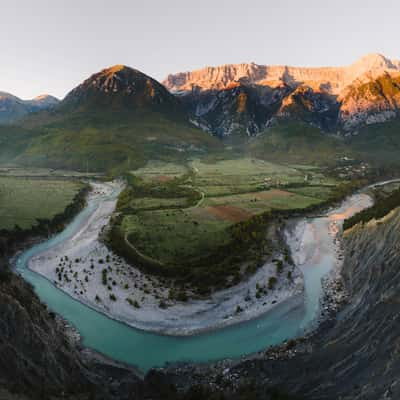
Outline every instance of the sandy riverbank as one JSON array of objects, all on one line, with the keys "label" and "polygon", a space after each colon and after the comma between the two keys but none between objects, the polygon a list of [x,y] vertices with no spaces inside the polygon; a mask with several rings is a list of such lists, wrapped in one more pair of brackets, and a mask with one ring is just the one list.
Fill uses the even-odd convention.
[{"label": "sandy riverbank", "polygon": [[[282,302],[303,291],[303,281],[301,271],[293,266],[286,265],[273,290],[268,288],[268,279],[277,275],[276,263],[267,263],[247,280],[233,287],[215,293],[208,299],[192,299],[186,302],[176,302],[168,299],[169,289],[164,282],[154,277],[145,275],[116,256],[97,238],[107,224],[115,208],[116,198],[108,198],[112,191],[119,191],[123,188],[117,183],[95,183],[88,199],[89,204],[95,201],[99,204],[89,219],[85,220],[77,233],[60,244],[37,255],[29,260],[29,268],[41,274],[50,280],[62,290],[83,303],[95,309],[136,328],[172,335],[189,335],[229,325],[258,317]],[[286,276],[290,270],[291,280]]]},{"label": "sandy riverbank", "polygon": [[[325,217],[321,216],[317,218],[302,218],[297,221],[292,221],[286,232],[286,240],[291,249],[292,255],[295,263],[309,282],[308,293],[313,295],[316,301],[312,307],[308,300],[309,312],[314,312],[314,327],[331,315],[335,313],[347,298],[342,279],[342,268],[344,259],[341,236],[342,232],[342,227],[344,220],[373,204],[372,198],[364,193],[357,193],[345,199],[339,207],[328,210]],[[317,279],[323,281],[319,292],[314,291],[318,286],[311,283]],[[319,265],[321,273],[314,275],[312,268]]]}]

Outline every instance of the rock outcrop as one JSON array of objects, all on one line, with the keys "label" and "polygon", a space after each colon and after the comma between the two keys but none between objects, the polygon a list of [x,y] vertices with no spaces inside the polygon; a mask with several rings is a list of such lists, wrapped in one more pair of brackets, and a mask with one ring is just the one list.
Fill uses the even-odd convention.
[{"label": "rock outcrop", "polygon": [[338,100],[340,104],[339,122],[344,132],[351,132],[364,125],[370,125],[376,123],[382,123],[397,117],[400,106],[400,73],[390,74],[387,72],[375,79],[372,79],[366,82],[360,81],[355,82],[344,90]]},{"label": "rock outcrop", "polygon": [[40,395],[40,392],[58,394],[63,391],[71,393],[83,391],[85,387],[89,386],[89,381],[85,376],[84,367],[74,346],[68,339],[59,325],[55,320],[55,316],[49,313],[45,306],[39,302],[31,287],[20,278],[2,269],[0,273],[0,386],[4,387],[11,391]]}]

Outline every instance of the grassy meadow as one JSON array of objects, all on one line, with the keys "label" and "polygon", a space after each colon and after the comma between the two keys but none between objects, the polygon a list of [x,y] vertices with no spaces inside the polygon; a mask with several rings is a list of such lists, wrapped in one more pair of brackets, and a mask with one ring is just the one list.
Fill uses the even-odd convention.
[{"label": "grassy meadow", "polygon": [[[128,187],[122,194],[117,205],[120,216],[114,226],[125,244],[136,250],[136,255],[139,259],[144,256],[167,269],[209,263],[206,267],[209,271],[224,261],[218,257],[233,245],[236,233],[240,230],[240,235],[249,236],[251,246],[251,229],[258,230],[253,224],[257,217],[273,214],[277,210],[295,211],[318,205],[328,200],[334,191],[337,181],[328,175],[321,169],[311,165],[282,165],[254,158],[241,158],[209,161],[197,159],[181,164],[156,161],[150,161],[144,167],[130,172],[128,176]],[[265,226],[262,235],[267,236]],[[257,223],[264,223],[264,219],[260,219]]]},{"label": "grassy meadow", "polygon": [[12,229],[17,225],[23,229],[28,229],[35,225],[38,219],[50,219],[57,214],[62,213],[82,187],[82,184],[77,181],[52,179],[32,178],[8,176],[0,176],[0,230],[4,229],[8,230]]}]

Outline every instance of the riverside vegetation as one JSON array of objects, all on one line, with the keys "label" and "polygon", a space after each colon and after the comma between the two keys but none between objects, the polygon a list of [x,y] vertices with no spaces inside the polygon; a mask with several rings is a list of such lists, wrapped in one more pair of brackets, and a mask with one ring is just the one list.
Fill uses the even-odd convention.
[{"label": "riverside vegetation", "polygon": [[[257,269],[266,259],[274,254],[282,254],[285,261],[289,262],[289,256],[280,235],[281,219],[301,213],[310,212],[342,198],[364,182],[363,180],[341,181],[331,174],[330,170],[308,165],[282,165],[246,157],[238,159],[208,160],[194,159],[183,164],[156,162],[150,162],[144,167],[126,174],[127,187],[120,195],[117,205],[117,214],[113,219],[107,237],[108,244],[115,252],[146,271],[174,279],[182,288],[187,285],[202,294],[237,283]],[[277,277],[283,272],[277,267]]]},{"label": "riverside vegetation", "polygon": [[356,214],[352,217],[345,220],[343,228],[346,230],[351,228],[359,223],[363,224],[373,219],[377,220],[384,217],[388,214],[394,209],[400,206],[400,188],[395,189],[389,192],[383,188],[379,188],[374,190],[375,204],[372,206]]}]

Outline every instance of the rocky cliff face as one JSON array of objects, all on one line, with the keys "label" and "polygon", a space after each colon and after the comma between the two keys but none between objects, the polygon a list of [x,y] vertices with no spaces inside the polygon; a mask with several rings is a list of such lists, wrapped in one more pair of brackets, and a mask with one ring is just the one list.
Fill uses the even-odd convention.
[{"label": "rocky cliff face", "polygon": [[301,85],[294,90],[286,97],[282,100],[281,105],[276,115],[279,119],[287,119],[298,120],[309,123],[322,129],[328,131],[335,128],[338,115],[339,106],[334,97],[321,91],[316,91],[309,86]]},{"label": "rocky cliff face", "polygon": [[190,114],[194,115],[194,122],[204,129],[221,137],[225,137],[237,133],[249,136],[256,135],[266,128],[280,106],[282,99],[290,92],[290,88],[284,84],[278,85],[275,87],[254,87],[243,85],[238,83],[222,90],[214,90],[204,91],[194,90],[184,94],[180,97]]},{"label": "rocky cliff face", "polygon": [[382,123],[397,117],[400,105],[400,73],[393,74],[385,73],[383,75],[366,82],[357,81],[345,89],[339,98],[340,105],[339,122],[342,128],[346,132],[351,132],[363,125],[368,125],[376,123]]},{"label": "rocky cliff face", "polygon": [[48,312],[45,306],[38,301],[30,286],[9,272],[1,270],[0,277],[0,386],[5,387],[11,391],[16,391],[26,393],[34,392],[39,396],[40,392],[57,394],[62,391],[71,392],[82,391],[89,383],[84,373],[84,368],[74,347],[69,341],[54,319]]},{"label": "rocky cliff face", "polygon": [[[365,125],[384,122],[397,116],[397,82],[400,69],[400,62],[390,60],[379,54],[373,54],[364,57],[348,67],[305,68],[282,66],[269,66],[253,64],[226,65],[218,67],[209,67],[196,71],[169,75],[163,83],[171,91],[184,100],[188,110],[194,114],[196,123],[219,136],[228,136],[238,132],[245,133],[249,136],[260,133],[277,119],[294,119],[309,123],[326,131],[339,131],[345,134],[354,133],[361,127]],[[245,93],[250,101],[251,107],[245,118],[241,108],[236,107],[238,92]]]}]

